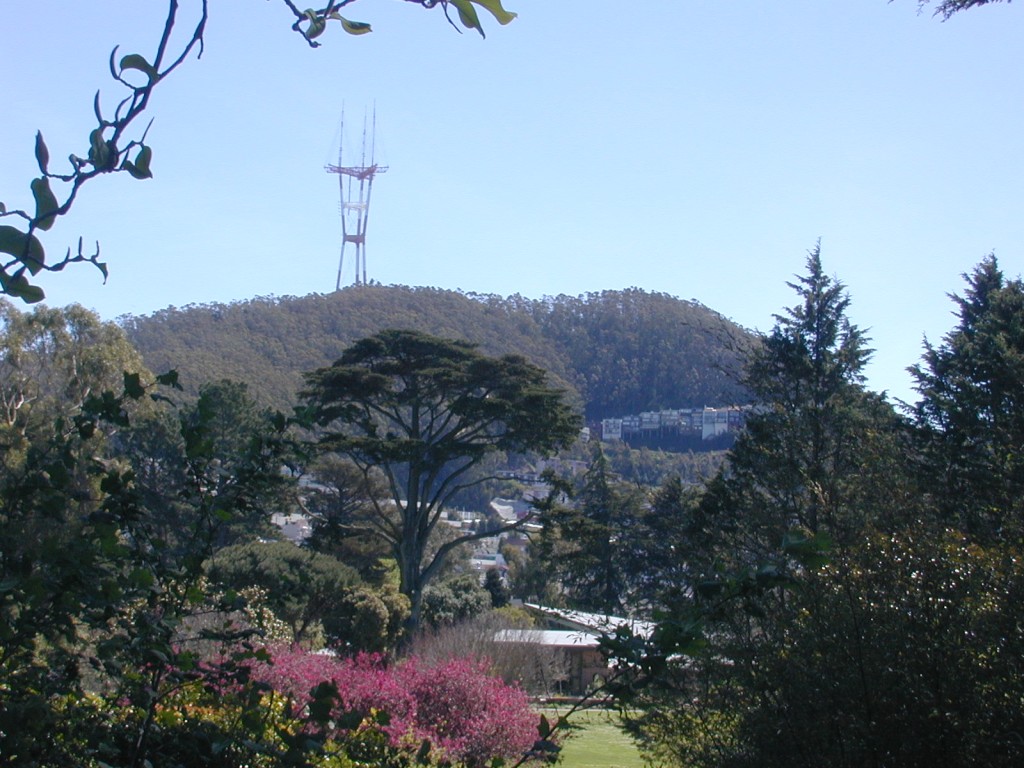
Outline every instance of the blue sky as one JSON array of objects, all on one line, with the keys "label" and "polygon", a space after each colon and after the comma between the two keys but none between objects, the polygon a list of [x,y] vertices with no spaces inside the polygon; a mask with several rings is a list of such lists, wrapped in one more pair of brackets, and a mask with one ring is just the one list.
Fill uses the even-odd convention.
[{"label": "blue sky", "polygon": [[[784,1],[656,0],[646,4],[589,0],[505,0],[520,17],[504,28],[485,18],[488,38],[454,32],[440,13],[397,0],[358,0],[346,13],[374,25],[374,33],[356,38],[332,28],[315,51],[289,30],[290,15],[282,2],[213,1],[203,58],[189,62],[157,88],[152,108],[153,179],[104,178],[85,187],[74,211],[45,237],[54,256],[78,240],[98,241],[112,273],[107,284],[86,266],[44,280],[50,304],[80,302],[110,319],[176,305],[333,291],[340,240],[337,180],[322,168],[336,156],[342,104],[353,146],[364,110],[376,103],[378,160],[390,166],[375,184],[367,254],[371,280],[534,297],[636,287],[697,300],[748,327],[770,330],[774,314],[794,301],[786,282],[803,269],[806,251],[820,238],[825,267],[849,286],[854,321],[869,330],[876,353],[868,374],[871,386],[910,399],[906,366],[918,361],[924,335],[936,342],[955,323],[946,294],[962,287],[960,275],[993,250],[1010,277],[1024,272],[1024,69],[1021,65],[1024,11],[1015,4],[989,5],[940,22],[910,0]],[[36,3],[12,0],[0,4],[5,111],[0,126],[0,197],[10,208],[30,205],[34,131],[42,130],[54,159],[85,153],[95,90],[111,105],[117,92],[105,69],[111,48],[150,55],[160,32],[164,2],[119,0]],[[183,27],[198,3],[181,0]]]}]

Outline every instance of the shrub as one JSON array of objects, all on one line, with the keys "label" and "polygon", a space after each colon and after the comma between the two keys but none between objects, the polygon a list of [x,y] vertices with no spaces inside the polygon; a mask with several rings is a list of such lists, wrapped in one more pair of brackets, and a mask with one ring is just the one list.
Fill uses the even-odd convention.
[{"label": "shrub", "polygon": [[256,666],[254,676],[303,706],[314,704],[319,684],[326,681],[336,686],[337,700],[331,719],[336,725],[331,737],[343,742],[369,719],[387,736],[392,747],[416,751],[425,739],[443,759],[478,767],[495,757],[516,758],[531,748],[536,734],[535,721],[524,692],[487,673],[487,664],[462,658],[428,666],[413,657],[393,666],[385,666],[381,656],[365,654],[345,659],[291,648],[275,650],[272,664]]}]

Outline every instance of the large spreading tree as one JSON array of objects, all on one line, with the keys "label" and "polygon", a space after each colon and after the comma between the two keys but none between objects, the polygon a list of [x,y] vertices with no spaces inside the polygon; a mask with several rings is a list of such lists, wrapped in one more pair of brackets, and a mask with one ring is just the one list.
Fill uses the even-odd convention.
[{"label": "large spreading tree", "polygon": [[[579,431],[580,418],[564,401],[563,392],[547,384],[546,372],[519,356],[486,357],[470,343],[443,339],[413,331],[389,329],[351,345],[333,365],[306,374],[307,388],[302,394],[310,408],[310,415],[323,430],[319,443],[323,450],[347,457],[367,475],[378,470],[385,474],[389,494],[385,500],[371,498],[372,514],[352,526],[368,530],[387,541],[399,565],[402,591],[411,601],[410,629],[418,626],[423,590],[453,550],[466,542],[496,534],[493,530],[461,534],[430,553],[427,540],[441,521],[447,503],[461,490],[489,479],[478,470],[487,456],[498,451],[548,453],[570,444]],[[516,520],[499,530],[512,530],[524,522]]]}]

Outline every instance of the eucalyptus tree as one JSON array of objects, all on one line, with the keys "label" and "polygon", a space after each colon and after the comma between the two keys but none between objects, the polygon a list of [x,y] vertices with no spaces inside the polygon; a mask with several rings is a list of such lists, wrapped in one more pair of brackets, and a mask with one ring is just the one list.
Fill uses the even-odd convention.
[{"label": "eucalyptus tree", "polygon": [[81,407],[86,399],[103,391],[121,389],[125,370],[146,375],[141,357],[116,324],[103,322],[96,314],[78,305],[61,308],[36,307],[31,312],[22,312],[9,301],[0,299],[0,429],[22,435],[34,426],[51,425],[56,417],[67,417]]}]

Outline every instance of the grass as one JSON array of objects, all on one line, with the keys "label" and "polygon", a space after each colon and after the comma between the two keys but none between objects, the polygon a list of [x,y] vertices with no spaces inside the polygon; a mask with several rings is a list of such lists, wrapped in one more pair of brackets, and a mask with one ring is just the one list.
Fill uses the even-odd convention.
[{"label": "grass", "polygon": [[[619,728],[614,713],[593,709],[575,713],[569,719],[571,724],[579,727],[572,730],[563,742],[562,758],[558,765],[562,768],[643,768],[643,761],[632,740]],[[558,711],[546,711],[547,718],[554,723],[558,715]]]}]

